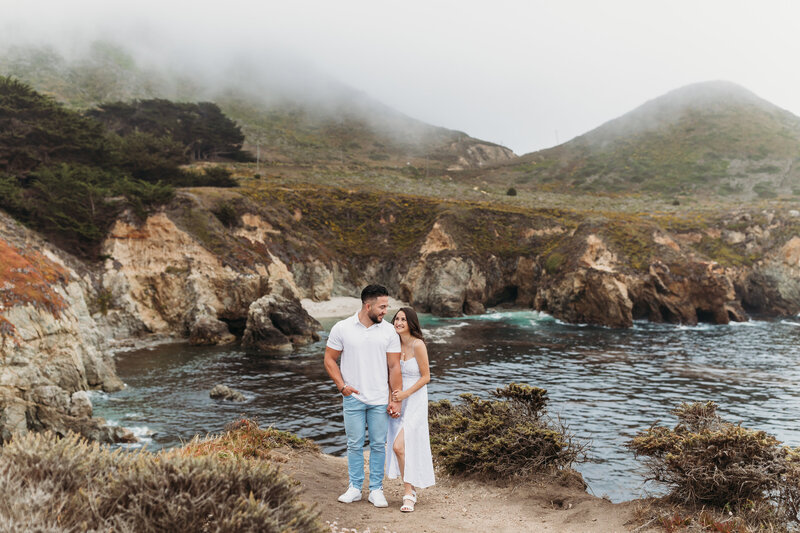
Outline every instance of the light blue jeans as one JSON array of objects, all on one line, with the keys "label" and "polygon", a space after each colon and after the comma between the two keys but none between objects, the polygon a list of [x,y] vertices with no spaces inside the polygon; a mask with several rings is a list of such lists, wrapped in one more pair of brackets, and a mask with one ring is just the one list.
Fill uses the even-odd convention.
[{"label": "light blue jeans", "polygon": [[343,397],[343,415],[347,441],[347,448],[348,470],[350,484],[357,489],[361,489],[364,481],[364,462],[363,451],[366,433],[368,431],[370,443],[369,474],[369,490],[381,489],[384,475],[384,471],[386,448],[385,450],[389,416],[386,411],[388,404],[376,405],[370,405],[362,402],[350,395]]}]

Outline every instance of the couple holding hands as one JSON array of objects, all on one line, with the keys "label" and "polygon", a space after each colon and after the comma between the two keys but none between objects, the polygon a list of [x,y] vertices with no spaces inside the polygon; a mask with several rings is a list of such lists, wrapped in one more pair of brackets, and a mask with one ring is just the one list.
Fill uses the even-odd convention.
[{"label": "couple holding hands", "polygon": [[324,365],[342,395],[344,424],[347,437],[349,488],[337,499],[345,504],[361,500],[364,477],[363,449],[367,433],[370,441],[369,470],[369,502],[378,507],[389,507],[383,492],[384,469],[390,480],[401,476],[404,483],[402,512],[412,512],[417,499],[415,489],[434,485],[434,474],[429,440],[427,384],[430,380],[428,356],[417,315],[411,307],[400,308],[390,323],[383,321],[389,306],[388,289],[379,285],[368,285],[361,293],[362,306],[358,313],[336,323],[331,330],[325,350]]}]

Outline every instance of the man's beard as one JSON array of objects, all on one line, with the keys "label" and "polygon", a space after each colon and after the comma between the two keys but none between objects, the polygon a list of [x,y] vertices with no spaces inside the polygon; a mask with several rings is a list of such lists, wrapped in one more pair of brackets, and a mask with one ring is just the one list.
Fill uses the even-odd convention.
[{"label": "man's beard", "polygon": [[377,314],[374,314],[370,312],[368,312],[367,315],[370,320],[372,320],[373,323],[377,324],[381,322],[381,318],[379,318]]}]

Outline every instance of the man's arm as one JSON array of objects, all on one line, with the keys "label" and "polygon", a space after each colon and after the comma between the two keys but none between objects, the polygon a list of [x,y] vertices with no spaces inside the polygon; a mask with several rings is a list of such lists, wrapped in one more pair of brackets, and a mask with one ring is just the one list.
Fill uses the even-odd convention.
[{"label": "man's arm", "polygon": [[[387,362],[389,373],[389,381],[390,391],[401,390],[402,388],[402,378],[400,362],[400,352],[387,352]],[[396,418],[400,417],[402,404],[400,401],[391,401],[391,397],[387,410],[392,417]]]},{"label": "man's arm", "polygon": [[350,386],[345,384],[339,367],[337,362],[343,350],[336,350],[326,346],[324,357],[324,365],[328,374],[334,382],[341,395],[348,396],[354,393],[358,393],[360,392]]}]

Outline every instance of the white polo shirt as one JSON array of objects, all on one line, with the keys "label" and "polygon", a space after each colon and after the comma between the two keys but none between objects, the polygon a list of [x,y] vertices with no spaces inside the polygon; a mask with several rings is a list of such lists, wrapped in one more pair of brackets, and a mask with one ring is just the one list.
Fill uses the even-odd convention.
[{"label": "white polo shirt", "polygon": [[358,400],[369,405],[388,404],[390,392],[388,378],[387,352],[398,354],[401,350],[400,339],[393,326],[386,321],[366,327],[359,321],[357,312],[354,316],[341,320],[334,325],[327,340],[327,346],[333,349],[342,351],[340,368],[345,384],[353,387],[360,392],[352,395]]}]

